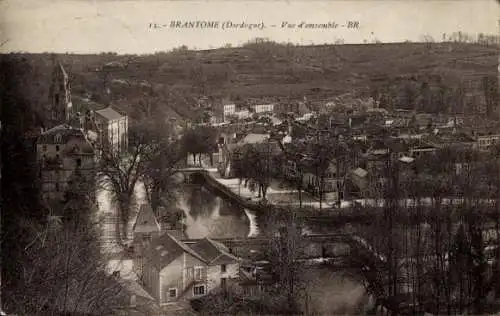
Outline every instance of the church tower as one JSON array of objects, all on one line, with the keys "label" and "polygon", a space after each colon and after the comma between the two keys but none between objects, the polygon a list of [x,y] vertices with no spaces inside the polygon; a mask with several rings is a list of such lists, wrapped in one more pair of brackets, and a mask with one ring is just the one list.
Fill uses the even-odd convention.
[{"label": "church tower", "polygon": [[69,76],[61,63],[54,60],[53,62],[54,66],[52,74],[52,83],[49,92],[50,116],[55,126],[56,125],[65,123],[69,123],[72,118],[72,106]]}]

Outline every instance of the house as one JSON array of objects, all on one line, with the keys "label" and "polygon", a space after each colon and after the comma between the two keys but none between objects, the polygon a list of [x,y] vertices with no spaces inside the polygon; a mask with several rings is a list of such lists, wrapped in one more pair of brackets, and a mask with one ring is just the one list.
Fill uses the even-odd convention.
[{"label": "house", "polygon": [[39,136],[36,145],[37,157],[39,164],[39,176],[41,187],[41,193],[44,198],[48,200],[61,200],[68,188],[68,184],[74,172],[78,170],[90,181],[94,180],[95,172],[95,152],[94,147],[87,138],[83,130],[78,128],[63,124],[46,131]]},{"label": "house", "polygon": [[[324,174],[323,180],[322,191],[323,197],[327,200],[334,200],[336,201],[343,198],[343,176],[337,173],[337,164],[335,161],[331,161],[328,166]],[[320,191],[321,183],[321,178],[316,175],[314,168],[308,167],[303,171],[302,185],[305,189],[307,191],[314,195],[319,195]]]},{"label": "house", "polygon": [[255,112],[257,114],[268,112],[273,112],[274,110],[274,104],[270,103],[272,104],[260,104],[252,105],[252,108]]},{"label": "house", "polygon": [[244,120],[250,118],[251,114],[251,112],[247,109],[243,109],[239,111],[237,111],[233,114],[240,120]]},{"label": "house", "polygon": [[427,157],[435,154],[437,150],[436,146],[430,145],[432,144],[427,144],[423,142],[418,142],[420,143],[415,143],[411,145],[408,151],[410,157],[419,158]]},{"label": "house", "polygon": [[359,167],[351,171],[350,175],[350,179],[356,189],[356,191],[360,193],[361,197],[365,197],[364,194],[366,191],[368,187],[369,183],[368,176],[368,172],[364,169]]},{"label": "house", "polygon": [[98,138],[99,150],[110,151],[121,153],[127,151],[128,147],[128,117],[115,109],[111,106],[94,112],[94,118],[97,130]]},{"label": "house", "polygon": [[476,148],[483,151],[485,150],[489,150],[491,147],[500,142],[500,133],[495,133],[490,131],[488,132],[481,132],[475,133],[476,143],[475,149]]},{"label": "house", "polygon": [[450,133],[442,133],[440,132],[437,134],[429,136],[428,143],[434,146],[439,149],[440,148],[446,148],[446,147],[458,149],[470,149],[475,148],[477,143],[475,138],[465,132],[461,131],[456,131],[456,130]]},{"label": "house", "polygon": [[273,112],[279,116],[283,116],[291,114],[298,114],[299,112],[299,103],[294,101],[285,101],[279,103],[274,106],[273,107]]},{"label": "house", "polygon": [[233,104],[227,104],[223,105],[223,116],[224,122],[227,122],[229,119],[229,117],[234,116],[236,111],[236,104],[232,103]]},{"label": "house", "polygon": [[239,259],[229,253],[226,247],[221,244],[207,238],[190,245],[178,240],[169,233],[165,233],[153,239],[145,255],[143,282],[145,287],[161,306],[163,305],[206,295],[208,293],[225,287],[228,281],[238,278]]}]

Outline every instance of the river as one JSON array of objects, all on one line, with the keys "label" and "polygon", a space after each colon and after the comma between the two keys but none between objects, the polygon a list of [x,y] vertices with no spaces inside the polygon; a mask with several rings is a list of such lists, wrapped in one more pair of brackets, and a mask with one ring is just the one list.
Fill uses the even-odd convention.
[{"label": "river", "polygon": [[[231,204],[219,197],[215,196],[203,187],[191,186],[185,186],[179,188],[166,209],[180,209],[184,212],[185,234],[190,238],[201,238],[205,237],[218,238],[243,238],[256,236],[262,233],[259,229],[259,220],[253,212]],[[341,314],[346,315],[358,315],[370,305],[368,296],[361,281],[350,272],[334,270],[322,265],[315,265],[308,268],[307,273],[303,276],[307,281],[307,291],[311,294],[307,303],[309,308],[323,315]],[[100,191],[98,197],[100,212],[109,213],[115,211],[108,192]],[[112,223],[106,222],[104,232],[108,252],[116,247],[109,242],[114,236],[114,227]],[[136,203],[135,210],[138,210],[139,205],[146,202],[143,185],[141,183],[136,190]],[[312,233],[320,230],[308,228],[308,232]],[[265,225],[267,230],[274,225]],[[130,229],[131,231],[133,221],[131,221]]]}]

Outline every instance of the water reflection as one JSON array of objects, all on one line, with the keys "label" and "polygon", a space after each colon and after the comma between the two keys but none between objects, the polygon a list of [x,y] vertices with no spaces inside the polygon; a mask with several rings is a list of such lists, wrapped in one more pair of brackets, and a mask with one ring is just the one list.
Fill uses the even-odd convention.
[{"label": "water reflection", "polygon": [[175,207],[183,210],[185,216],[186,234],[189,238],[201,238],[205,237],[218,238],[243,238],[247,237],[251,231],[255,233],[255,224],[251,225],[251,219],[243,209],[229,203],[214,195],[203,187],[184,187],[179,189],[176,200],[171,207]]},{"label": "water reflection", "polygon": [[373,303],[365,288],[361,279],[357,274],[347,271],[341,271],[325,266],[317,266],[309,268],[301,277],[305,285],[305,292],[308,294],[301,301],[302,308],[307,308],[311,314],[328,315],[356,315],[365,314],[366,310],[373,307]]}]

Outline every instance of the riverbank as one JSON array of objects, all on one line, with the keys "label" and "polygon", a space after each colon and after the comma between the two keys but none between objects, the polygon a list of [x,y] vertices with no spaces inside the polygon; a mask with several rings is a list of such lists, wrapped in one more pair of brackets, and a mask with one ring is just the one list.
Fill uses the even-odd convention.
[{"label": "riverbank", "polygon": [[[292,206],[297,207],[301,206],[300,199],[302,199],[302,206],[315,208],[319,209],[321,207],[326,209],[335,207],[336,201],[332,200],[327,200],[323,201],[321,206],[318,198],[313,196],[307,192],[303,191],[299,194],[299,191],[293,188],[288,187],[284,181],[272,179],[266,193],[266,199],[268,203],[278,206]],[[253,191],[242,183],[236,178],[222,178],[218,172],[210,172],[210,176],[220,183],[242,198],[254,202],[262,202],[263,197],[259,195],[257,191]]]}]

